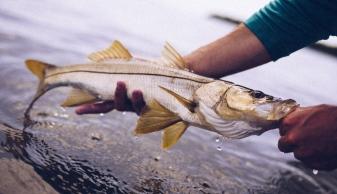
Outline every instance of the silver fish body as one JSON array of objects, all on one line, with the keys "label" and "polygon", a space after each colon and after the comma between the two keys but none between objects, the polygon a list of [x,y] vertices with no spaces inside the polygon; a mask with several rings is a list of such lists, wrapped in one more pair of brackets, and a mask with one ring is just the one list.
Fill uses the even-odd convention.
[{"label": "silver fish body", "polygon": [[46,92],[56,87],[69,86],[77,89],[72,96],[71,94],[64,104],[68,106],[80,105],[84,103],[108,100],[113,100],[117,81],[124,81],[128,90],[128,96],[131,97],[131,92],[135,90],[142,90],[147,107],[140,117],[135,132],[140,134],[163,130],[163,147],[168,148],[175,144],[182,135],[188,126],[192,125],[216,132],[228,138],[241,138],[255,134],[259,134],[272,127],[278,121],[298,106],[295,101],[276,99],[261,92],[249,89],[230,82],[200,76],[188,71],[182,58],[168,43],[163,50],[164,59],[155,61],[134,59],[119,42],[115,41],[110,48],[93,54],[89,57],[93,62],[89,64],[81,64],[58,67],[30,59],[26,62],[29,69],[40,78],[40,84],[36,95],[25,114],[29,121],[29,112],[35,101]]},{"label": "silver fish body", "polygon": [[147,103],[154,99],[171,111],[179,115],[184,120],[192,124],[201,124],[197,117],[191,115],[189,110],[184,107],[176,98],[163,90],[162,88],[165,88],[178,94],[184,98],[193,101],[193,96],[196,90],[203,85],[214,81],[214,79],[204,77],[185,71],[169,67],[161,66],[155,62],[147,61],[139,61],[135,60],[127,61],[116,60],[109,63],[96,63],[80,65],[75,65],[56,68],[52,68],[46,72],[45,84],[52,89],[56,86],[72,86],[72,87],[87,91],[95,96],[100,101],[109,100],[113,100],[117,82],[121,81],[126,84],[128,91],[128,95],[131,99],[131,92],[135,90],[139,90],[143,91],[144,100]]}]

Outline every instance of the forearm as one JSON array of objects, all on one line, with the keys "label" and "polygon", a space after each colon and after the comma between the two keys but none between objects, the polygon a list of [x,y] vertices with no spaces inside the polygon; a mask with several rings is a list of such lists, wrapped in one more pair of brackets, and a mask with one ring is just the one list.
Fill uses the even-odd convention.
[{"label": "forearm", "polygon": [[215,77],[217,78],[234,73],[255,67],[270,61],[271,59],[268,53],[261,42],[257,38],[245,25],[241,24],[232,32],[224,37],[217,40],[198,49],[192,53],[184,57],[185,60],[188,64],[190,69],[199,74],[211,77]]}]

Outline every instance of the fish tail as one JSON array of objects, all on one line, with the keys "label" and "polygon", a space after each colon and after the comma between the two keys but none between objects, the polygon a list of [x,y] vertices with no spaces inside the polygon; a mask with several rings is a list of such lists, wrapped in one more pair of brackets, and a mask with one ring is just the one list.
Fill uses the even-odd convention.
[{"label": "fish tail", "polygon": [[39,83],[36,94],[37,95],[42,92],[43,88],[44,90],[44,83],[46,75],[46,72],[50,69],[56,68],[56,66],[54,65],[49,64],[44,62],[32,59],[29,59],[25,61],[26,67],[39,79]]},{"label": "fish tail", "polygon": [[25,128],[34,122],[30,119],[29,113],[34,103],[45,91],[45,84],[44,84],[46,73],[48,69],[56,68],[56,66],[41,61],[30,59],[29,59],[25,61],[25,63],[28,69],[39,79],[39,83],[35,96],[33,100],[28,107],[25,112],[25,117],[24,126]]},{"label": "fish tail", "polygon": [[44,81],[46,73],[47,70],[51,68],[55,68],[57,66],[49,64],[41,61],[30,59],[29,59],[25,61],[27,67],[35,76],[39,78],[40,82],[40,83]]}]

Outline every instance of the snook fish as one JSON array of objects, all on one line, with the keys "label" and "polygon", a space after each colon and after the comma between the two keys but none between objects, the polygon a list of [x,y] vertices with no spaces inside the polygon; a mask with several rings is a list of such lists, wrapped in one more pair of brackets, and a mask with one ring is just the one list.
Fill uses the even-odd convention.
[{"label": "snook fish", "polygon": [[77,64],[60,67],[36,60],[26,60],[26,64],[29,70],[39,78],[40,82],[35,96],[25,113],[25,126],[31,122],[29,113],[34,104],[43,94],[52,89],[63,86],[69,86],[73,88],[68,98],[63,102],[62,106],[67,107],[113,99],[117,81],[124,81],[128,89],[129,98],[133,90],[138,89],[143,91],[144,99],[147,105],[141,114],[135,129],[135,134],[143,134],[163,130],[162,139],[162,148],[169,148],[176,143],[186,130],[188,126],[195,126],[215,132],[229,138],[239,139],[252,135],[258,135],[271,128],[281,119],[298,106],[293,99],[284,100],[226,81],[201,76],[189,71],[186,64],[181,56],[170,44],[166,43],[162,52],[162,58],[158,60],[147,60],[134,58],[124,46],[118,41],[114,41],[109,48],[89,55],[90,64]]}]

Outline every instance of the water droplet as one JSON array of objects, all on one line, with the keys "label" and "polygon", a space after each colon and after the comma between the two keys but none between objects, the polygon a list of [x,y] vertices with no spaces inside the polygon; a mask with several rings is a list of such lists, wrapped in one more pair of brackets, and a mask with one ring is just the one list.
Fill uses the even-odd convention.
[{"label": "water droplet", "polygon": [[215,143],[219,143],[220,142],[220,138],[218,136],[215,141],[217,142]]},{"label": "water droplet", "polygon": [[314,171],[312,171],[314,175],[317,175],[318,174],[318,170],[314,169],[312,170]]},{"label": "water droplet", "polygon": [[104,116],[104,113],[100,113],[99,116]]},{"label": "water droplet", "polygon": [[60,114],[60,117],[65,118],[69,118],[69,115],[67,114]]},{"label": "water droplet", "polygon": [[58,117],[60,115],[56,112],[55,112],[52,114],[56,117]]},{"label": "water droplet", "polygon": [[55,122],[48,122],[47,125],[48,128],[54,128],[56,124]]},{"label": "water droplet", "polygon": [[161,158],[162,157],[158,156],[154,158],[155,161],[159,161]]},{"label": "water droplet", "polygon": [[221,146],[217,146],[217,150],[220,151],[222,151],[222,147]]},{"label": "water droplet", "polygon": [[102,140],[103,137],[102,134],[98,133],[91,133],[91,139],[94,140],[98,141]]},{"label": "water droplet", "polygon": [[122,112],[123,115],[127,115],[126,114],[125,110],[124,112]]}]

